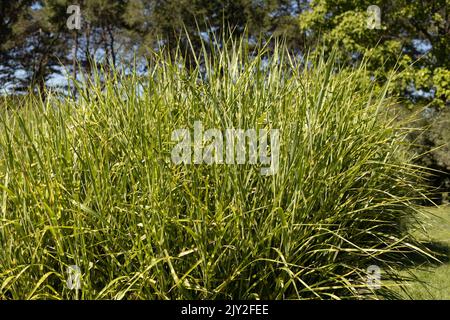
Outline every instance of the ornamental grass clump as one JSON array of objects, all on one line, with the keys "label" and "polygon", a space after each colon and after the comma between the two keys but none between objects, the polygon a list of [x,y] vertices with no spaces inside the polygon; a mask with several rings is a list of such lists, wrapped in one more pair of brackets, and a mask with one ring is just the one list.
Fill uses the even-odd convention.
[{"label": "ornamental grass clump", "polygon": [[[30,96],[19,106],[5,100],[0,118],[0,299],[336,299],[389,297],[390,289],[402,280],[396,271],[410,254],[427,255],[404,226],[416,216],[416,201],[424,198],[422,184],[423,170],[411,164],[406,151],[408,127],[393,119],[390,111],[396,103],[388,97],[389,83],[382,87],[376,86],[363,64],[350,70],[341,68],[333,58],[291,56],[282,45],[250,52],[243,41],[230,41],[222,47],[196,55],[188,69],[180,55],[170,58],[163,51],[152,54],[146,75],[116,70],[110,73],[98,73],[77,83],[77,96],[65,97],[48,92],[45,100]],[[244,163],[175,163],[171,156],[178,142],[172,133],[181,129],[193,136],[195,121],[201,121],[204,130],[215,129],[223,133],[230,128],[278,133],[278,168],[271,174],[261,174],[262,162],[248,162],[248,149]],[[381,269],[381,282],[375,286],[368,279],[367,268],[374,265]],[[196,149],[205,152],[205,139],[199,144],[192,139],[192,158]],[[257,144],[257,150],[267,147],[268,156],[275,154],[269,140],[267,146]],[[75,286],[70,270],[81,272]]]}]

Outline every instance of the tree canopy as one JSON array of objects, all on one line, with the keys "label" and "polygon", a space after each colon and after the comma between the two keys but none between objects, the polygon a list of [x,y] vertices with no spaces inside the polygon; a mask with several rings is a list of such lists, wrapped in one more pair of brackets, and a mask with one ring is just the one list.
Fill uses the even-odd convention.
[{"label": "tree canopy", "polygon": [[384,80],[386,73],[396,67],[401,73],[397,83],[397,91],[411,102],[423,104],[430,103],[437,107],[448,106],[450,94],[449,71],[450,58],[449,51],[450,35],[448,10],[450,2],[446,0],[428,1],[385,0],[376,2],[380,12],[380,24],[378,28],[369,29],[367,25],[368,14],[367,10],[373,1],[323,0],[313,0],[310,5],[312,10],[306,10],[301,13],[299,18],[301,30],[307,34],[309,43],[315,43],[319,37],[329,50],[332,45],[338,45],[341,61],[351,64],[360,60],[363,55],[370,57],[369,66],[377,78]]},{"label": "tree canopy", "polygon": [[246,30],[250,39],[284,37],[292,50],[304,52],[318,46],[331,50],[332,45],[338,47],[341,62],[351,65],[359,62],[363,56],[370,56],[369,65],[376,79],[383,81],[390,70],[395,67],[402,72],[396,83],[397,92],[407,99],[404,103],[425,104],[430,103],[436,107],[448,106],[450,92],[449,83],[449,50],[450,36],[448,10],[449,0],[426,1],[386,0],[376,1],[381,13],[379,28],[370,29],[367,25],[369,1],[333,0],[313,0],[309,1],[271,0],[262,1],[248,0],[225,1],[205,0],[113,0],[82,0],[77,3],[81,6],[82,26],[80,30],[69,30],[65,24],[68,17],[67,8],[73,2],[67,0],[1,1],[0,42],[0,84],[20,87],[41,87],[56,72],[60,71],[61,64],[70,66],[75,48],[77,61],[86,69],[90,69],[92,60],[101,60],[114,65],[130,51],[144,57],[148,50],[163,45],[188,44],[183,35],[187,32],[194,47],[200,47],[200,40],[207,33],[221,34],[224,27],[230,27],[238,37]]}]

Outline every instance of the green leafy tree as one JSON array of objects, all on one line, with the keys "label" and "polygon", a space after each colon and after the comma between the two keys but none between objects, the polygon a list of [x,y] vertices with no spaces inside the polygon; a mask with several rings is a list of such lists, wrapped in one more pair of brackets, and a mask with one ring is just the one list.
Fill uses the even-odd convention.
[{"label": "green leafy tree", "polygon": [[[346,63],[357,63],[365,55],[370,57],[369,66],[377,79],[384,81],[388,72],[397,67],[401,72],[396,82],[396,91],[408,99],[405,103],[424,104],[430,104],[437,107],[449,106],[450,91],[449,52],[450,35],[449,22],[449,0],[410,1],[402,0],[359,1],[341,0],[313,0],[310,4],[310,10],[303,11],[299,18],[299,24],[302,31],[306,33],[309,44],[315,44],[319,37],[329,50],[335,44],[339,49],[340,59]],[[370,18],[369,5],[378,5],[381,14],[379,28],[369,28],[368,22]]]}]

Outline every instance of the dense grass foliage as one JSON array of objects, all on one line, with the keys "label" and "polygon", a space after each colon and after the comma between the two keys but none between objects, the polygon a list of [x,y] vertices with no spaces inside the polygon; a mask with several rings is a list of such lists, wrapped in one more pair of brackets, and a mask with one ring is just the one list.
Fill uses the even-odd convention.
[{"label": "dense grass foliage", "polygon": [[[404,149],[406,131],[385,112],[393,104],[386,97],[387,87],[376,91],[364,66],[350,70],[339,70],[334,61],[292,59],[278,46],[269,56],[263,50],[251,56],[239,42],[199,58],[198,67],[184,68],[179,60],[171,60],[156,52],[146,76],[114,74],[110,77],[97,75],[87,82],[79,84],[79,97],[75,99],[48,95],[46,101],[31,98],[22,106],[10,105],[0,110],[0,298],[164,299],[229,298],[238,299],[355,298],[364,295],[379,296],[398,278],[395,270],[408,252],[423,254],[402,224],[415,215],[414,200],[420,198],[420,168],[410,165]],[[195,164],[178,166],[171,161],[172,131],[182,128],[191,128],[196,120],[202,121],[205,128],[263,128],[280,130],[280,167],[276,175],[262,176],[258,165]],[[374,264],[381,268],[384,287],[375,293],[367,289],[365,268]],[[68,265],[78,265],[82,273],[82,290],[69,290],[66,285]]]}]

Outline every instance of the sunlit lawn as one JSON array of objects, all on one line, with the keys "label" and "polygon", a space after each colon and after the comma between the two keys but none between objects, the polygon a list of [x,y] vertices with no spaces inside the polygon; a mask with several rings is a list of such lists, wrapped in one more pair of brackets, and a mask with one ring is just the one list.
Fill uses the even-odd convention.
[{"label": "sunlit lawn", "polygon": [[411,283],[408,287],[410,298],[415,299],[450,299],[450,205],[429,209],[423,219],[425,229],[428,234],[427,240],[435,245],[443,255],[441,257],[442,264],[417,266],[409,270],[421,281]]}]

